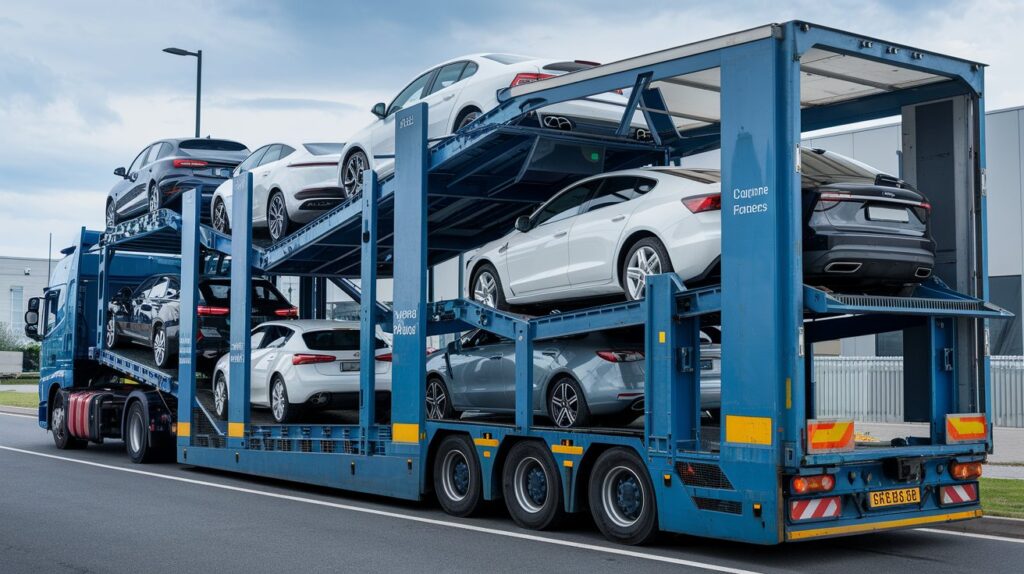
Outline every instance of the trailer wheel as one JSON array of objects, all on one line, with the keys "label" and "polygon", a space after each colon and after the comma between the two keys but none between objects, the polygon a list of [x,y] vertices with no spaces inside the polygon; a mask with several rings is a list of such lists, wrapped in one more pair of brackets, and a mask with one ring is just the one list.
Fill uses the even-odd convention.
[{"label": "trailer wheel", "polygon": [[144,407],[141,402],[136,400],[132,402],[127,414],[124,439],[131,462],[144,464],[151,462],[157,457],[157,449],[150,439],[150,435]]},{"label": "trailer wheel", "polygon": [[633,545],[646,543],[657,533],[657,511],[653,485],[643,462],[633,451],[623,448],[612,448],[601,455],[597,460],[592,471],[588,488],[589,505],[596,524],[605,537],[615,542]]},{"label": "trailer wheel", "polygon": [[448,514],[461,517],[469,516],[478,509],[482,496],[482,483],[480,467],[473,444],[463,435],[453,435],[444,438],[439,446],[434,460],[433,477],[434,489],[442,509]]},{"label": "trailer wheel", "polygon": [[525,441],[513,446],[503,466],[503,490],[507,508],[514,521],[522,527],[537,530],[544,530],[557,526],[565,516],[562,490],[558,467],[544,444],[533,441]]},{"label": "trailer wheel", "polygon": [[86,441],[71,436],[68,427],[68,422],[65,393],[59,390],[54,394],[51,415],[51,429],[55,445],[58,449],[65,450],[79,449],[86,447]]}]

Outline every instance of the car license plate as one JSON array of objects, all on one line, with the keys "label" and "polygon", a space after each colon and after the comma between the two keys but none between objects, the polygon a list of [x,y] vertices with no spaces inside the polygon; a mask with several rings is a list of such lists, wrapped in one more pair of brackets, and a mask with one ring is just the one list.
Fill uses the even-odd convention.
[{"label": "car license plate", "polygon": [[226,179],[232,177],[233,169],[223,168],[217,170],[218,176]]},{"label": "car license plate", "polygon": [[909,222],[909,214],[906,208],[893,208],[874,206],[868,206],[867,211],[867,216],[869,220],[878,221],[885,221],[907,223]]},{"label": "car license plate", "polygon": [[357,361],[341,361],[341,372],[355,372],[359,371],[360,367],[360,363]]},{"label": "car license plate", "polygon": [[912,488],[907,488],[869,492],[869,502],[871,507],[875,508],[893,506],[911,504],[919,504],[921,501],[919,488],[916,487]]},{"label": "car license plate", "polygon": [[208,327],[201,327],[200,331],[203,337],[210,338],[221,338],[219,332],[216,328]]},{"label": "car license plate", "polygon": [[701,370],[713,370],[714,367],[713,360],[707,359],[709,360],[701,360]]}]

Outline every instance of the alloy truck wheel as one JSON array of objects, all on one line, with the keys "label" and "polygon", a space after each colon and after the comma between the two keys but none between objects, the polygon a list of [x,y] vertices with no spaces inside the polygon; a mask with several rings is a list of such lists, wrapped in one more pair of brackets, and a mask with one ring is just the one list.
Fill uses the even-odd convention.
[{"label": "alloy truck wheel", "polygon": [[503,489],[505,502],[509,512],[515,522],[522,527],[537,530],[542,530],[555,527],[565,516],[561,484],[558,467],[544,444],[533,441],[517,443],[509,453],[503,468]]},{"label": "alloy truck wheel", "polygon": [[548,401],[548,414],[555,425],[561,428],[577,428],[589,426],[590,421],[590,414],[583,391],[577,382],[569,377],[562,377],[553,383],[549,392]]},{"label": "alloy truck wheel", "polygon": [[500,310],[505,310],[508,308],[497,271],[490,263],[485,263],[478,268],[474,274],[471,284],[472,286],[472,299],[483,305]]},{"label": "alloy truck wheel", "polygon": [[276,190],[270,197],[268,204],[267,211],[268,226],[271,239],[274,243],[283,239],[288,233],[291,222],[287,210],[286,202],[282,193]]},{"label": "alloy truck wheel", "polygon": [[363,184],[363,173],[367,168],[369,164],[366,154],[358,150],[350,154],[344,163],[342,170],[342,186],[345,192],[346,197],[353,197],[361,193]]},{"label": "alloy truck wheel", "polygon": [[474,446],[465,435],[452,435],[443,439],[438,448],[433,464],[433,479],[434,489],[442,509],[448,514],[461,517],[469,516],[479,508],[482,497],[482,484],[481,473]]},{"label": "alloy truck wheel", "polygon": [[228,392],[226,379],[222,372],[217,372],[213,387],[214,404],[215,416],[220,420],[226,420],[228,413]]},{"label": "alloy truck wheel", "polygon": [[128,411],[125,427],[125,441],[129,457],[134,463],[142,464],[152,462],[158,455],[157,450],[151,442],[144,407],[140,401],[133,401]]},{"label": "alloy truck wheel", "polygon": [[117,346],[118,340],[116,329],[116,323],[115,318],[111,316],[112,317],[108,317],[105,329],[105,337],[104,344],[107,349],[112,349]]},{"label": "alloy truck wheel", "polygon": [[271,383],[270,396],[270,400],[272,415],[276,423],[281,424],[285,424],[293,421],[296,416],[299,409],[298,405],[289,404],[287,388],[284,379],[279,375],[275,375]]},{"label": "alloy truck wheel", "polygon": [[212,223],[215,230],[224,234],[230,234],[230,227],[228,221],[228,216],[226,207],[222,199],[217,199],[214,208],[212,216]]},{"label": "alloy truck wheel", "polygon": [[156,366],[162,369],[172,368],[172,363],[173,355],[170,349],[169,343],[170,343],[163,325],[158,325],[155,330],[152,341],[152,346],[154,362]]},{"label": "alloy truck wheel", "polygon": [[110,229],[116,226],[118,222],[116,207],[112,199],[108,199],[106,206],[105,219],[106,227]]},{"label": "alloy truck wheel", "polygon": [[429,419],[448,419],[457,418],[451,402],[451,397],[443,380],[435,376],[428,378],[425,392],[426,414]]},{"label": "alloy truck wheel", "polygon": [[666,250],[659,240],[652,238],[645,238],[633,245],[628,253],[622,273],[621,284],[628,300],[639,300],[645,297],[647,278],[650,276],[673,271],[671,262]]},{"label": "alloy truck wheel", "polygon": [[642,544],[651,540],[657,533],[657,509],[653,486],[642,460],[631,450],[623,448],[612,448],[599,457],[592,470],[588,488],[589,505],[596,524],[601,532],[612,541],[631,545]]},{"label": "alloy truck wheel", "polygon": [[61,450],[69,450],[82,448],[86,445],[86,441],[71,436],[68,427],[68,414],[66,402],[67,398],[63,392],[57,391],[54,396],[51,417],[51,430],[54,442],[56,447]]},{"label": "alloy truck wheel", "polygon": [[148,205],[150,213],[154,213],[160,210],[162,206],[161,198],[159,192],[155,183],[150,183],[148,190]]}]

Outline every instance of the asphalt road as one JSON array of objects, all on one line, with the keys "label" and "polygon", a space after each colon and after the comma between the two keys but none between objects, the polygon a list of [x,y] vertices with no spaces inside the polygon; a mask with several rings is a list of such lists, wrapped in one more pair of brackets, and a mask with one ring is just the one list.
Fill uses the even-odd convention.
[{"label": "asphalt road", "polygon": [[883,572],[1017,573],[1024,562],[1024,522],[986,519],[948,528],[902,531],[771,547],[762,547],[681,536],[667,536],[656,545],[637,548],[608,544],[584,515],[557,532],[534,532],[516,528],[499,503],[479,518],[459,519],[448,516],[431,503],[409,503],[171,464],[132,465],[118,441],[77,451],[58,451],[31,416],[0,413],[0,572],[218,572],[524,572],[654,572],[672,568],[685,571],[850,573]]}]

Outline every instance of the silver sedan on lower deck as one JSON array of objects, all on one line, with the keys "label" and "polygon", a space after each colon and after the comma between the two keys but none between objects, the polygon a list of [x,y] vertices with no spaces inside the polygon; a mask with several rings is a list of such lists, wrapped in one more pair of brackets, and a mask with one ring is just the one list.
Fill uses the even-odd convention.
[{"label": "silver sedan on lower deck", "polygon": [[[549,417],[555,426],[566,428],[627,425],[644,413],[644,334],[640,326],[537,341],[534,346],[534,414]],[[428,417],[434,419],[458,418],[462,412],[513,413],[515,408],[515,342],[483,330],[475,330],[464,336],[460,342],[428,356],[425,400]],[[703,409],[720,408],[720,348],[710,336],[702,332],[701,367],[701,400]]]}]

